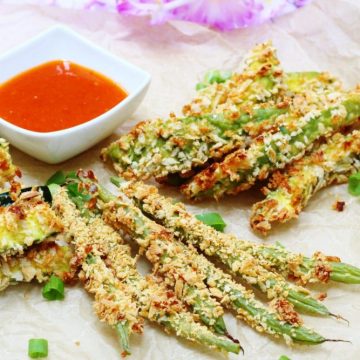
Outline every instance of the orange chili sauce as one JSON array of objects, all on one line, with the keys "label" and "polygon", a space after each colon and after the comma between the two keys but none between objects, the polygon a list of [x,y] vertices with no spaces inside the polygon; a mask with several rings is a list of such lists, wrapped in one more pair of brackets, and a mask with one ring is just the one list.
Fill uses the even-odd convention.
[{"label": "orange chili sauce", "polygon": [[30,69],[12,78],[0,86],[0,117],[22,128],[38,132],[48,132],[66,129],[86,122],[104,113],[122,101],[127,95],[125,90],[108,78],[90,69],[69,61],[61,60],[55,60],[40,65]]}]

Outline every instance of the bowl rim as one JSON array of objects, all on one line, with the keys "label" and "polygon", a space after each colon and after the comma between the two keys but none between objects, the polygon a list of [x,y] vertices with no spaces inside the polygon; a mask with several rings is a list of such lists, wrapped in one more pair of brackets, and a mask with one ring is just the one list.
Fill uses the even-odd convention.
[{"label": "bowl rim", "polygon": [[[0,60],[8,57],[24,48],[31,48],[31,43],[39,41],[55,32],[64,33],[82,42],[86,45],[91,47],[100,54],[104,56],[110,57],[119,63],[141,74],[143,78],[134,91],[128,93],[127,97],[118,103],[112,108],[98,116],[78,125],[65,129],[47,132],[41,132],[29,130],[16,125],[5,119],[0,116],[0,124],[15,132],[20,133],[23,135],[42,139],[58,137],[84,130],[97,125],[107,118],[126,106],[134,99],[150,84],[151,76],[148,72],[120,57],[116,56],[107,50],[100,47],[89,40],[83,37],[73,30],[63,25],[54,25],[39,34],[9,50],[0,56]],[[107,77],[111,79],[108,75]],[[32,67],[27,68],[31,69]]]}]

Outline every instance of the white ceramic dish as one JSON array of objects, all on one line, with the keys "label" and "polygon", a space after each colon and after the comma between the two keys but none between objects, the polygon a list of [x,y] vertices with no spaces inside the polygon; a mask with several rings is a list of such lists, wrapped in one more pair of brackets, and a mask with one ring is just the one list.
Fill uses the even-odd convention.
[{"label": "white ceramic dish", "polygon": [[43,133],[31,131],[16,126],[0,118],[0,136],[6,138],[12,145],[34,157],[50,164],[56,164],[66,160],[86,150],[109,135],[136,110],[144,97],[150,83],[150,75],[139,68],[94,45],[71,30],[62,26],[56,26],[34,38],[26,43],[15,48],[0,57],[0,83],[30,68],[51,60],[66,59],[95,70],[103,74],[122,86],[128,93],[128,97],[107,112],[83,124],[67,129],[53,132]]}]

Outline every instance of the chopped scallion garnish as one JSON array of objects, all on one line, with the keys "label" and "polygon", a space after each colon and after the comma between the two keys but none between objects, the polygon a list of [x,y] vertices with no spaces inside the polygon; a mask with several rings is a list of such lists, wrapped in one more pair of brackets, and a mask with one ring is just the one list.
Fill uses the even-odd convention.
[{"label": "chopped scallion garnish", "polygon": [[55,184],[62,185],[69,179],[77,179],[77,176],[75,171],[73,171],[66,173],[65,174],[62,170],[56,172],[47,180],[46,185]]},{"label": "chopped scallion garnish", "polygon": [[209,85],[201,82],[199,83],[197,83],[195,88],[196,88],[197,91],[207,87]]},{"label": "chopped scallion garnish", "polygon": [[348,182],[348,190],[350,194],[356,196],[360,196],[360,174],[359,172],[350,176]]},{"label": "chopped scallion garnish", "polygon": [[40,339],[42,338],[38,339],[30,339],[28,343],[28,356],[33,359],[42,358],[46,358],[48,355],[48,341],[45,339]]},{"label": "chopped scallion garnish", "polygon": [[226,226],[226,224],[222,218],[220,214],[212,212],[208,213],[205,213],[197,215],[196,216],[197,219],[201,221],[205,224],[210,226],[219,231],[223,232],[223,231]]},{"label": "chopped scallion garnish", "polygon": [[64,284],[62,280],[53,274],[43,288],[42,293],[43,297],[50,301],[55,300],[63,300],[64,298]]},{"label": "chopped scallion garnish", "polygon": [[52,184],[56,184],[61,185],[66,181],[66,176],[64,172],[62,171],[57,171],[47,180],[46,185]]},{"label": "chopped scallion garnish", "polygon": [[216,83],[222,83],[229,79],[231,77],[232,73],[229,71],[212,70],[207,73],[204,78],[204,82],[207,83],[211,84]]}]

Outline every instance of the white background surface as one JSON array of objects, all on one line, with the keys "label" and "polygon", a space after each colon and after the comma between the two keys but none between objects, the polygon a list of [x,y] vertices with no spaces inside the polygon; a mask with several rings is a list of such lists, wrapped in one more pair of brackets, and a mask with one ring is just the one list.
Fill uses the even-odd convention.
[{"label": "white background surface", "polygon": [[[171,111],[179,111],[182,105],[191,98],[195,84],[209,68],[236,68],[243,54],[257,42],[272,39],[279,50],[279,55],[286,71],[313,69],[329,70],[342,78],[348,86],[353,85],[360,79],[360,9],[358,0],[319,0],[295,13],[260,27],[222,34],[194,25],[179,22],[159,27],[148,27],[146,19],[124,18],[112,13],[73,11],[69,9],[41,8],[29,5],[16,5],[19,1],[0,1],[0,51],[5,51],[54,24],[61,21],[101,46],[127,59],[151,73],[153,80],[145,101],[129,123],[119,128],[118,134],[123,133],[137,121],[158,116],[165,116]],[[46,337],[49,341],[49,360],[120,359],[120,352],[114,333],[106,326],[100,323],[92,313],[91,298],[80,288],[67,288],[65,302],[45,302],[40,295],[41,286],[25,286],[12,287],[0,295],[0,360],[27,360],[27,342],[30,337]],[[298,220],[277,229],[267,241],[272,242],[278,240],[290,249],[310,255],[317,250],[341,257],[344,261],[360,266],[360,200],[349,196],[344,185],[321,191]],[[328,297],[325,301],[330,310],[350,320],[350,325],[331,319],[305,317],[305,322],[327,337],[351,340],[352,344],[340,343],[328,343],[314,347],[297,346],[292,349],[263,335],[258,334],[241,321],[236,321],[230,314],[226,316],[228,328],[240,341],[245,349],[245,356],[230,356],[236,358],[270,360],[285,354],[292,359],[360,359],[360,286],[334,285],[322,288],[316,287],[314,292],[327,290]],[[132,337],[133,360],[167,359],[186,360],[225,359],[222,355],[198,347],[165,334],[155,326],[147,324],[144,335]],[[215,210],[221,213],[229,225],[227,231],[233,232],[244,238],[262,241],[249,230],[248,219],[251,205],[260,195],[253,191],[217,204],[209,202],[191,207],[192,211]],[[15,162],[23,169],[26,184],[41,183],[60,166],[45,165],[12,148]],[[99,150],[112,140],[114,136],[89,151],[64,164],[63,169],[94,168],[98,176],[105,180],[111,171],[98,161]],[[347,203],[343,213],[332,211],[332,205],[339,198]]]}]

